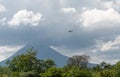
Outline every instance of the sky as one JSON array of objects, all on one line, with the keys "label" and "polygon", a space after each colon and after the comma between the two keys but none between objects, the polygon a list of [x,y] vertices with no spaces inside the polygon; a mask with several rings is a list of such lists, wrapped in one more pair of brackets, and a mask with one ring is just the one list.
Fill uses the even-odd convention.
[{"label": "sky", "polygon": [[[105,61],[108,63],[114,64],[120,60],[120,29],[120,0],[0,0],[0,61],[4,60],[12,55],[19,50],[27,45],[37,43],[44,44],[50,48],[51,48],[57,52],[70,57],[74,55],[88,55],[91,57],[90,62],[93,63],[102,63],[100,62]],[[67,31],[72,30],[72,33]]]}]

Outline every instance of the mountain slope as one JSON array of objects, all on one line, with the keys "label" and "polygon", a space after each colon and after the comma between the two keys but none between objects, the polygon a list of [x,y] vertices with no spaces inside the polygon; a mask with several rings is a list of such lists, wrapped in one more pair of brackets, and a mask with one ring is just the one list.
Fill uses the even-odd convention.
[{"label": "mountain slope", "polygon": [[42,59],[50,59],[54,60],[57,66],[60,67],[64,65],[65,65],[65,64],[68,59],[69,58],[55,51],[48,46],[42,45],[28,45],[26,46],[13,55],[8,59],[2,62],[0,62],[0,65],[3,65],[6,61],[11,59],[16,56],[22,54],[26,52],[27,49],[28,51],[28,49],[33,47],[34,50],[37,51],[37,58]]},{"label": "mountain slope", "polygon": [[[26,52],[28,49],[33,47],[33,48],[37,53],[37,58],[42,59],[46,60],[44,59],[50,59],[54,60],[57,66],[60,67],[61,67],[66,64],[67,61],[69,57],[67,57],[57,52],[49,47],[49,45],[45,45],[35,44],[33,45],[28,45],[23,48],[13,55],[4,61],[0,62],[0,65],[5,65],[5,62],[8,60],[10,60],[14,57],[18,55],[26,53]],[[87,66],[91,68],[92,67],[96,66],[96,64],[88,63],[88,65]]]}]

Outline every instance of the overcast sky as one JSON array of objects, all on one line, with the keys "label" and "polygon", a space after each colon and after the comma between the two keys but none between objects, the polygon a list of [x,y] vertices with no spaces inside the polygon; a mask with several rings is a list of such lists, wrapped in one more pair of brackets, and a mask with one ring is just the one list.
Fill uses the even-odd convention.
[{"label": "overcast sky", "polygon": [[[16,52],[20,49],[29,44],[33,44],[38,43],[43,44],[66,56],[81,55],[85,54],[91,56],[91,62],[94,63],[99,63],[103,61],[105,61],[109,63],[114,63],[120,60],[120,55],[119,57],[120,51],[120,0],[0,0],[0,61],[2,61]],[[71,30],[74,32],[69,32],[67,31]]]}]

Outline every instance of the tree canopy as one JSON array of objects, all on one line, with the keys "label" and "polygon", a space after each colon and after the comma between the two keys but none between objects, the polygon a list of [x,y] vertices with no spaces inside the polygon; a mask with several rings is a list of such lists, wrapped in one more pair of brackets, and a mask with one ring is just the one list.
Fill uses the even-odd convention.
[{"label": "tree canopy", "polygon": [[78,68],[83,68],[87,67],[87,65],[89,61],[90,57],[86,55],[76,55],[71,57],[70,57],[68,61],[68,65],[75,66],[80,67]]}]

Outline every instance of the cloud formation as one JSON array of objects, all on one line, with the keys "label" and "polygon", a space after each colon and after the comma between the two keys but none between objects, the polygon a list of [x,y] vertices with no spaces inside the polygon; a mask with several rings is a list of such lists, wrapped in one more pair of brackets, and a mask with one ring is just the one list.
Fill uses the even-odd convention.
[{"label": "cloud formation", "polygon": [[6,20],[7,20],[5,16],[4,19],[3,17],[0,21],[1,26],[2,25],[6,24]]},{"label": "cloud formation", "polygon": [[40,13],[35,13],[32,11],[25,10],[21,10],[17,12],[9,22],[8,20],[8,25],[13,26],[18,26],[22,24],[25,25],[29,25],[36,26],[40,23],[42,16],[42,14]]},{"label": "cloud formation", "polygon": [[104,52],[105,51],[115,50],[120,48],[120,36],[117,36],[113,41],[111,40],[106,42],[102,42],[101,41],[100,46],[97,47],[101,49],[99,50]]},{"label": "cloud formation", "polygon": [[67,14],[68,13],[76,13],[76,9],[74,8],[62,8],[61,11]]},{"label": "cloud formation", "polygon": [[4,5],[0,4],[0,12],[2,13],[6,11],[6,7]]},{"label": "cloud formation", "polygon": [[[117,11],[112,8],[105,10],[98,9],[86,10],[81,14],[81,19],[80,19],[82,23],[84,28],[89,28],[87,27],[91,28],[91,27],[95,28],[108,27],[112,27],[110,26],[115,27],[115,25],[110,25],[111,23],[114,24],[120,24],[120,20],[118,19],[120,19],[120,15]],[[101,24],[104,23],[104,25],[102,26],[103,25],[99,26],[100,22]]]},{"label": "cloud formation", "polygon": [[113,8],[118,11],[119,11],[120,7],[120,1],[118,0],[101,0],[98,2],[102,5],[100,6],[107,9],[112,8]]},{"label": "cloud formation", "polygon": [[[5,45],[7,46],[0,46],[0,61],[2,61],[10,57],[11,56],[23,47],[24,47],[24,45],[16,46],[9,46]],[[6,53],[7,53],[7,54],[6,55]]]}]

